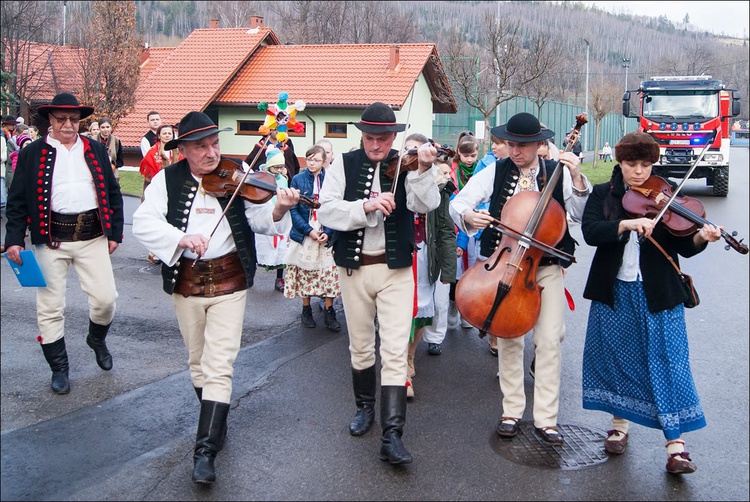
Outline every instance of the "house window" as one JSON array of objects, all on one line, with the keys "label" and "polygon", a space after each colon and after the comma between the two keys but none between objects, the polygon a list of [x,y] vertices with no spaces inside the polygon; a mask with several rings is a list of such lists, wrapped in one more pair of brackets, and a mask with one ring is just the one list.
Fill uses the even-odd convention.
[{"label": "house window", "polygon": [[[259,129],[264,123],[264,121],[252,120],[237,120],[237,135],[260,135]],[[290,137],[304,137],[306,132],[298,133],[291,130],[288,130],[287,133]],[[306,131],[306,122],[298,121],[305,127],[304,131]]]},{"label": "house window", "polygon": [[237,120],[237,135],[260,135],[259,128],[263,125],[263,121]]},{"label": "house window", "polygon": [[326,122],[326,132],[325,136],[328,137],[347,138],[347,124],[342,122]]}]

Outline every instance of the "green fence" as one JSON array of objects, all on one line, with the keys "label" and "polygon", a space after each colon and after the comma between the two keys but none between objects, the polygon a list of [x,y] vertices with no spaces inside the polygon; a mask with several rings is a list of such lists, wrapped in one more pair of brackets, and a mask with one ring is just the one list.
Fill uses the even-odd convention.
[{"label": "green fence", "polygon": [[[519,97],[501,104],[491,118],[491,126],[496,125],[496,116],[498,123],[503,124],[513,115],[520,112],[526,112],[535,115],[549,128],[556,132],[554,139],[556,145],[561,146],[565,136],[575,125],[575,117],[584,112],[584,107],[560,102],[549,102],[544,104],[539,117],[536,104],[527,98]],[[477,110],[461,102],[456,114],[436,114],[433,124],[433,139],[442,144],[455,145],[458,135],[466,129],[476,133],[475,128],[476,121],[484,120]],[[600,127],[599,150],[606,140],[613,147],[625,133],[635,131],[637,127],[637,119],[627,119],[617,112],[605,116]],[[592,151],[595,147],[595,126],[593,119],[589,116],[589,123],[583,127],[588,129],[580,136],[585,151]]]}]

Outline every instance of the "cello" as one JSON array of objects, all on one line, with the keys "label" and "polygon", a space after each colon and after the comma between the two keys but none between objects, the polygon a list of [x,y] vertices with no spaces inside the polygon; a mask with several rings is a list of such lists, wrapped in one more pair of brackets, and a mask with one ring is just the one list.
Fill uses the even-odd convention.
[{"label": "cello", "polygon": [[[569,262],[576,261],[572,256],[555,248],[564,236],[567,229],[567,217],[565,209],[551,196],[562,174],[563,165],[559,160],[542,192],[526,191],[518,193],[509,198],[502,210],[500,220],[494,220],[492,226],[503,235],[498,246],[487,261],[475,263],[463,274],[456,287],[456,306],[464,319],[480,330],[480,338],[487,333],[500,338],[516,338],[522,336],[533,328],[539,316],[541,308],[541,289],[536,280],[536,274],[540,261],[545,253]],[[586,113],[576,116],[576,125],[570,135],[565,152],[571,151],[583,125],[587,123]]]}]

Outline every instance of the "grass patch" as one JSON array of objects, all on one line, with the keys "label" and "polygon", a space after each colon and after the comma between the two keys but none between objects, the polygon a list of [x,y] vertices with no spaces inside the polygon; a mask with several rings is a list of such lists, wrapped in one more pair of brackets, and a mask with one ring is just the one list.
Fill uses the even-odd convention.
[{"label": "grass patch", "polygon": [[143,177],[139,171],[120,171],[120,188],[123,195],[132,195],[140,198],[143,190]]},{"label": "grass patch", "polygon": [[588,178],[592,185],[607,182],[611,179],[612,169],[616,163],[614,162],[605,163],[600,161],[595,169],[593,166],[593,162],[586,162],[581,164],[581,172]]}]

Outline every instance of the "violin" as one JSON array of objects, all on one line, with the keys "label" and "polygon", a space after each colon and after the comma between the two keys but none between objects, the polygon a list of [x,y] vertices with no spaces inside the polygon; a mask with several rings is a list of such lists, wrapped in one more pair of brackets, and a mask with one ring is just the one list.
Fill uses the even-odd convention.
[{"label": "violin", "polygon": [[[418,148],[412,148],[405,151],[401,160],[401,172],[417,170],[419,166],[418,157]],[[437,156],[440,157],[452,158],[456,155],[454,150],[450,146],[437,144],[430,140],[430,144],[437,150]],[[395,155],[389,162],[386,172],[389,179],[393,179],[399,162],[399,155]]]},{"label": "violin", "polygon": [[[265,171],[245,173],[240,164],[228,159],[222,158],[216,169],[202,178],[202,186],[207,194],[217,197],[232,197],[239,185],[240,180],[245,179],[238,193],[244,200],[254,204],[262,204],[271,199],[276,193],[277,187],[274,175]],[[300,194],[299,201],[315,209],[320,208],[320,203]]]},{"label": "violin", "polygon": [[[480,330],[480,338],[488,333],[494,336],[507,339],[521,337],[533,328],[541,312],[541,287],[536,280],[536,274],[541,260],[545,255],[551,255],[559,259],[574,262],[574,257],[555,248],[563,238],[567,229],[566,209],[551,196],[562,175],[564,167],[559,160],[542,192],[530,191],[519,192],[508,199],[502,210],[500,220],[493,220],[493,227],[503,234],[496,249],[486,262],[478,261],[463,273],[456,287],[456,305],[463,318]],[[576,116],[577,123],[571,134],[572,139],[565,148],[565,152],[571,151],[581,128],[587,122],[586,113]]]},{"label": "violin", "polygon": [[[641,186],[633,186],[623,195],[622,202],[623,208],[628,215],[633,218],[646,217],[653,218],[664,208],[664,204],[671,198],[674,192],[671,185],[662,177],[651,175]],[[672,235],[683,236],[689,235],[706,224],[718,226],[705,219],[706,214],[702,202],[696,198],[685,196],[676,196],[664,213],[661,220]],[[745,239],[735,240],[738,232],[734,231],[730,234],[721,229],[722,236],[727,243],[726,250],[732,248],[742,254],[748,254],[748,246],[741,242]]]}]

